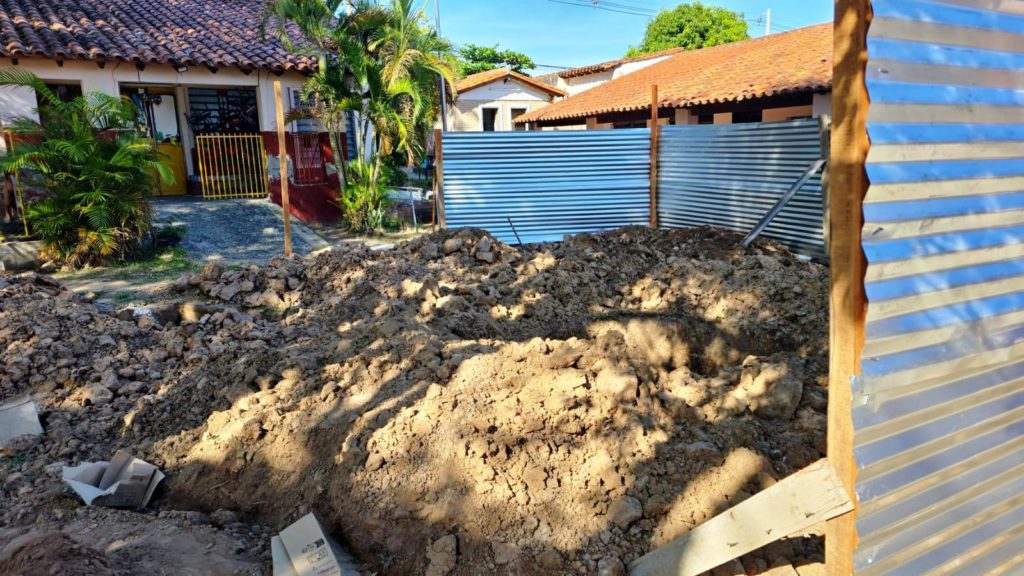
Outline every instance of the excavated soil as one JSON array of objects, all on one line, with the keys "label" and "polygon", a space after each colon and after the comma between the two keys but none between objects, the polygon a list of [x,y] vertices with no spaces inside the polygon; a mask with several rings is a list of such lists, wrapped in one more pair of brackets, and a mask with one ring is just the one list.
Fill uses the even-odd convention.
[{"label": "excavated soil", "polygon": [[[3,525],[52,522],[53,501],[63,499],[58,466],[107,457],[120,447],[161,466],[168,476],[156,507],[229,511],[279,529],[311,510],[365,565],[380,574],[621,574],[624,565],[824,455],[827,363],[828,270],[767,242],[739,249],[737,235],[707,228],[675,232],[630,228],[515,249],[476,229],[434,233],[381,253],[351,245],[308,259],[280,259],[263,268],[225,269],[216,265],[177,283],[181,301],[207,303],[118,312],[84,301],[40,276],[0,279],[0,400],[31,391],[43,411],[44,438],[19,443],[1,488]],[[726,566],[722,574],[762,573],[776,566],[805,575],[820,570],[821,539],[812,534],[785,539]]]}]

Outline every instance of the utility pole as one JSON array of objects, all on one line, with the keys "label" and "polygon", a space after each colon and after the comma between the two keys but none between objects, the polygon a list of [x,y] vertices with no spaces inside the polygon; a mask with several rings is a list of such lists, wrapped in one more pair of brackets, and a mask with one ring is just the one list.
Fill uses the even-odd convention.
[{"label": "utility pole", "polygon": [[770,8],[766,10],[765,34],[765,36],[771,35],[771,10]]},{"label": "utility pole", "polygon": [[[443,75],[439,75],[439,80],[441,104],[440,110],[441,112],[441,124],[443,132],[447,132],[447,97],[445,81]],[[439,0],[434,0],[435,14],[435,26],[438,36],[441,37],[441,22],[439,8]]]}]

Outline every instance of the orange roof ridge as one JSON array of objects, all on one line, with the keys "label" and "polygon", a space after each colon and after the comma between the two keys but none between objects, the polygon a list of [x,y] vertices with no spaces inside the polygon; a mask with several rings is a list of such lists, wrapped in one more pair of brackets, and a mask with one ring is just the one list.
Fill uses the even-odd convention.
[{"label": "orange roof ridge", "polygon": [[496,81],[511,77],[516,80],[544,91],[557,96],[566,96],[566,92],[560,89],[525,75],[506,68],[498,68],[477,73],[464,78],[456,84],[456,89],[459,93],[471,90]]},{"label": "orange roof ridge", "polygon": [[831,89],[833,24],[827,22],[764,37],[760,37],[698,50],[684,51],[667,59],[605,83],[515,119],[516,124],[586,118],[603,114],[650,109],[650,85],[659,85],[660,107],[684,107],[737,101],[798,92],[824,92]]}]

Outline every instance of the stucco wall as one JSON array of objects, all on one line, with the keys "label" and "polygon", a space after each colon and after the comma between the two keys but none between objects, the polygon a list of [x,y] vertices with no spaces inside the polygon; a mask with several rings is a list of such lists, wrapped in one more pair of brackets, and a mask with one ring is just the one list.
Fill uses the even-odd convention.
[{"label": "stucco wall", "polygon": [[[204,67],[190,67],[185,73],[178,73],[171,66],[150,64],[139,70],[134,64],[120,63],[109,63],[102,69],[92,62],[70,61],[59,67],[55,61],[40,59],[20,59],[18,67],[33,72],[45,81],[79,83],[84,92],[101,92],[111,95],[119,95],[121,84],[143,84],[173,86],[231,87],[242,86],[256,87],[260,113],[259,121],[262,130],[276,130],[273,88],[273,79],[280,79],[284,88],[300,89],[305,79],[301,74],[290,72],[278,77],[267,71],[254,71],[247,75],[236,69],[227,68],[219,70],[215,73]],[[0,88],[0,113],[6,118],[16,115],[31,115],[35,104],[35,97],[31,93],[10,88]],[[182,97],[183,92],[179,91],[179,115],[188,110]]]},{"label": "stucco wall", "polygon": [[483,127],[483,108],[498,108],[495,131],[512,131],[511,113],[513,109],[524,109],[528,112],[542,108],[551,102],[551,94],[513,80],[495,82],[461,93],[455,103],[449,110],[449,128],[453,131],[481,131]]}]

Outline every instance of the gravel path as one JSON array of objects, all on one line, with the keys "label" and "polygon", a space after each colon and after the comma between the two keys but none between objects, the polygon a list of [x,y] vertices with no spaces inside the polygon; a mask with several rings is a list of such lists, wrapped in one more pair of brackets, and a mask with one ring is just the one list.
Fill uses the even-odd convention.
[{"label": "gravel path", "polygon": [[[187,232],[181,246],[192,260],[202,263],[216,261],[231,263],[262,263],[283,254],[283,213],[280,207],[263,199],[204,200],[196,198],[159,199],[153,202],[157,227],[170,226],[184,226]],[[303,255],[329,247],[328,243],[300,221],[292,217],[292,240],[294,252]]]}]

